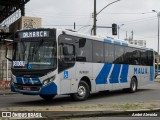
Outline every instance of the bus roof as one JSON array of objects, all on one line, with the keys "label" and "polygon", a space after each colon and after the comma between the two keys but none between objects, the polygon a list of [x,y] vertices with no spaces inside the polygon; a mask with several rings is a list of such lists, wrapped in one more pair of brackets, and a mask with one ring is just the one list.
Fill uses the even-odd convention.
[{"label": "bus roof", "polygon": [[108,43],[116,44],[124,46],[134,47],[135,48],[147,50],[152,50],[153,52],[153,49],[149,48],[142,47],[137,45],[130,44],[129,42],[122,40],[115,39],[110,37],[104,36],[94,36],[81,33],[71,30],[64,29],[54,28],[28,28],[26,29],[25,29],[17,31],[18,32],[24,31],[37,30],[50,30],[55,29],[53,30],[57,29],[57,31],[60,31],[62,33],[69,34],[69,35],[81,37],[89,39],[93,39],[98,41],[102,41]]},{"label": "bus roof", "polygon": [[129,42],[122,40],[120,40],[112,38],[105,36],[106,37],[102,36],[104,37],[100,36],[94,36],[81,33],[75,32],[77,31],[73,31],[60,29],[59,30],[63,31],[67,34],[75,36],[84,37],[85,38],[92,39],[105,42],[107,43],[111,43],[120,45],[132,47],[140,49],[148,50],[152,50],[153,52],[153,49],[139,46],[137,45],[130,44]]}]

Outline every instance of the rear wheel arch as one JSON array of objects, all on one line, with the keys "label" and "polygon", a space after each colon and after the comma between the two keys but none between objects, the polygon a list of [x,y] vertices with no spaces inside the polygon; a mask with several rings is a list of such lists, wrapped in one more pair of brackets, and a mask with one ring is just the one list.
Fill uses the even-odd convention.
[{"label": "rear wheel arch", "polygon": [[71,94],[71,96],[74,100],[79,101],[86,100],[90,94],[91,88],[91,83],[89,78],[87,77],[82,77],[80,81],[79,82],[77,90],[77,93],[75,93]]},{"label": "rear wheel arch", "polygon": [[92,88],[90,79],[86,76],[82,77],[80,81],[85,81],[88,85],[90,90],[90,92]]}]

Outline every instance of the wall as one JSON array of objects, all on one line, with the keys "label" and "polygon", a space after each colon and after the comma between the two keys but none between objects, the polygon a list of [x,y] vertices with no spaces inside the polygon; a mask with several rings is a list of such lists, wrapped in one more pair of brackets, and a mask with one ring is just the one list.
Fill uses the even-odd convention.
[{"label": "wall", "polygon": [[41,26],[41,18],[31,17],[22,16],[22,17],[13,23],[9,26],[9,31],[13,33],[14,33],[18,30],[21,30],[27,28],[40,28]]}]

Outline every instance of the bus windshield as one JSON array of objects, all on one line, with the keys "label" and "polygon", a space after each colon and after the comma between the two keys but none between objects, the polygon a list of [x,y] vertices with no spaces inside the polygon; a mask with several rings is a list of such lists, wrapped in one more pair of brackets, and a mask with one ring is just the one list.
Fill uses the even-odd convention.
[{"label": "bus windshield", "polygon": [[20,40],[14,43],[13,61],[13,66],[11,67],[16,68],[33,69],[51,69],[56,67],[56,42],[54,41],[50,41],[45,39],[41,39],[37,41],[24,41]]}]

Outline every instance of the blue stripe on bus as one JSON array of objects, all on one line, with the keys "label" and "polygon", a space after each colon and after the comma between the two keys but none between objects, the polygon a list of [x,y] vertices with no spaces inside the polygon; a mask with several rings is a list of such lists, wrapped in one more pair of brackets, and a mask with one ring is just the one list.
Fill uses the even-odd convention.
[{"label": "blue stripe on bus", "polygon": [[[24,84],[29,85],[34,84],[41,84],[40,80],[38,79],[40,78],[26,78],[20,77],[16,77],[17,83],[20,84]],[[22,79],[23,79],[23,80],[22,81]],[[23,82],[24,80],[24,83]],[[32,82],[33,82],[33,83],[32,84]]]},{"label": "blue stripe on bus", "polygon": [[112,64],[104,64],[103,68],[102,69],[98,75],[95,81],[96,81],[96,84],[107,84],[107,79],[112,66]]},{"label": "blue stripe on bus", "polygon": [[24,82],[24,84],[29,85],[31,85],[32,84],[31,79],[32,78],[23,78]]},{"label": "blue stripe on bus", "polygon": [[126,43],[122,43],[123,46],[128,46],[128,44]]},{"label": "blue stripe on bus", "polygon": [[154,67],[152,66],[150,66],[150,80],[153,81],[154,79]]},{"label": "blue stripe on bus", "polygon": [[16,77],[16,80],[18,84],[23,84],[22,77]]},{"label": "blue stripe on bus", "polygon": [[115,64],[110,77],[110,83],[119,83],[118,77],[119,75],[121,65],[119,64]]},{"label": "blue stripe on bus", "polygon": [[128,81],[127,79],[128,73],[129,65],[124,64],[122,67],[122,69],[120,77],[120,83],[124,83]]},{"label": "blue stripe on bus", "polygon": [[45,86],[41,88],[40,93],[41,94],[50,94],[48,95],[53,94],[57,94],[57,89],[58,91],[57,85],[53,82],[50,83]]},{"label": "blue stripe on bus", "polygon": [[33,83],[36,84],[41,84],[41,82],[39,78],[32,78]]},{"label": "blue stripe on bus", "polygon": [[112,41],[107,39],[104,39],[104,42],[108,43],[112,43]]},{"label": "blue stripe on bus", "polygon": [[114,41],[114,45],[115,44],[121,45],[121,43],[117,41]]}]

